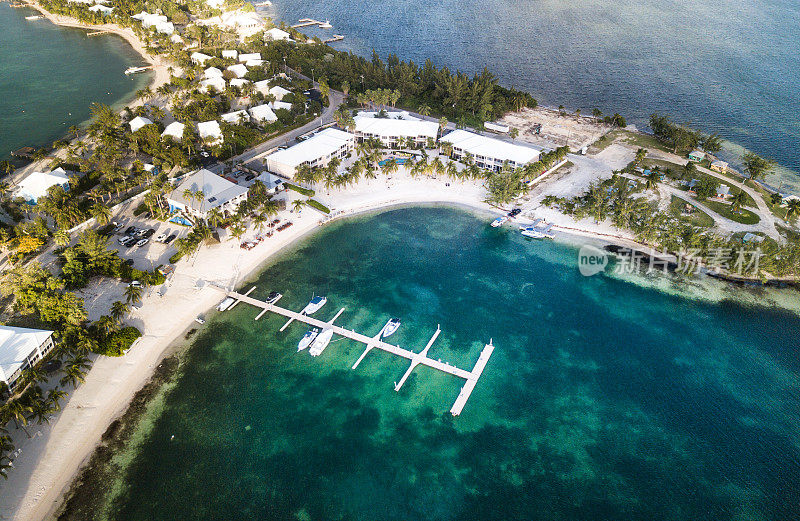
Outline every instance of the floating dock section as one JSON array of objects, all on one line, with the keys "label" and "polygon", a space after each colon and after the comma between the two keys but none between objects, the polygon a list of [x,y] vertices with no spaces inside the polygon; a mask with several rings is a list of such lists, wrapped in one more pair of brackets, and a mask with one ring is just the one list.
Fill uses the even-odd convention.
[{"label": "floating dock section", "polygon": [[410,366],[399,381],[395,383],[395,391],[399,391],[417,366],[423,365],[466,380],[450,411],[453,416],[460,415],[466,404],[490,358],[494,348],[491,340],[483,349],[472,371],[468,371],[428,357],[428,352],[441,332],[439,326],[423,350],[417,353],[381,340],[383,329],[376,335],[371,337],[333,324],[344,309],[340,310],[332,320],[326,322],[301,313],[277,306],[274,302],[269,303],[248,296],[255,288],[254,286],[244,294],[232,291],[226,291],[226,295],[236,301],[231,307],[232,308],[241,301],[261,309],[256,321],[269,311],[290,319],[281,330],[282,332],[292,321],[299,321],[321,330],[332,329],[335,334],[365,344],[366,348],[351,368],[355,370],[371,350],[375,348],[410,360]]}]

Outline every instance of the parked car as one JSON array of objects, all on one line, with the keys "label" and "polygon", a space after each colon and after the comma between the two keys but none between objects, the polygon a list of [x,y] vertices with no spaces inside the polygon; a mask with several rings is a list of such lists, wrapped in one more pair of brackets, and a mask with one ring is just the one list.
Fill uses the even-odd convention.
[{"label": "parked car", "polygon": [[167,237],[167,234],[163,233],[162,233],[155,238],[154,241],[157,242],[161,243],[165,241]]},{"label": "parked car", "polygon": [[113,233],[117,233],[121,231],[124,226],[124,224],[118,223],[115,220],[112,224],[114,225],[113,232]]},{"label": "parked car", "polygon": [[126,247],[130,247],[136,240],[134,237],[128,236],[126,236],[119,240],[119,241],[122,246]]},{"label": "parked car", "polygon": [[155,235],[155,229],[151,229],[153,228],[149,229],[142,235],[145,238],[150,238],[154,233]]},{"label": "parked car", "polygon": [[134,287],[141,288],[142,286],[142,284],[137,280],[133,280],[130,284],[129,282],[129,286]]},{"label": "parked car", "polygon": [[250,174],[245,177],[245,181],[250,181],[254,179],[255,179],[256,176],[252,174]]},{"label": "parked car", "polygon": [[140,238],[145,236],[147,234],[148,230],[144,229],[140,229],[136,231],[135,236]]},{"label": "parked car", "polygon": [[141,238],[136,242],[136,246],[139,247],[143,246],[149,242],[149,239],[147,238]]},{"label": "parked car", "polygon": [[175,234],[170,234],[164,241],[165,244],[168,244],[172,242],[178,236]]},{"label": "parked car", "polygon": [[124,245],[130,238],[131,237],[125,236],[124,236],[117,239],[119,243],[120,244]]},{"label": "parked car", "polygon": [[125,231],[125,235],[132,235],[136,233],[137,229],[135,226],[129,226]]}]

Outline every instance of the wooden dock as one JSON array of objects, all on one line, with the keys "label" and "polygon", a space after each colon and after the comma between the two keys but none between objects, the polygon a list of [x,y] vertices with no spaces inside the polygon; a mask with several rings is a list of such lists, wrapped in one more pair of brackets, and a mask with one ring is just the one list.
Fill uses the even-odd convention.
[{"label": "wooden dock", "polygon": [[323,43],[326,44],[343,40],[345,36],[337,34],[334,34],[333,37],[323,40]]},{"label": "wooden dock", "polygon": [[465,383],[462,387],[458,396],[450,411],[455,417],[461,413],[487,364],[494,349],[491,340],[483,349],[472,371],[467,371],[444,362],[427,357],[428,352],[440,334],[441,330],[439,326],[423,350],[417,353],[396,345],[390,344],[380,339],[383,329],[376,335],[372,337],[335,325],[334,322],[344,310],[343,307],[331,321],[326,322],[313,317],[253,298],[248,296],[255,288],[254,286],[244,294],[232,291],[226,291],[226,296],[236,300],[230,309],[240,302],[250,304],[262,310],[257,316],[256,321],[268,311],[281,315],[289,319],[287,323],[281,328],[282,332],[292,321],[299,321],[321,330],[332,329],[335,334],[365,344],[366,348],[351,369],[355,369],[372,349],[377,348],[395,355],[408,359],[411,363],[408,369],[399,381],[395,383],[395,391],[399,391],[417,365],[424,365],[463,379]]},{"label": "wooden dock", "polygon": [[317,25],[322,26],[324,22],[308,18],[304,18],[299,20],[297,24],[290,26],[295,29],[299,28],[313,26]]}]

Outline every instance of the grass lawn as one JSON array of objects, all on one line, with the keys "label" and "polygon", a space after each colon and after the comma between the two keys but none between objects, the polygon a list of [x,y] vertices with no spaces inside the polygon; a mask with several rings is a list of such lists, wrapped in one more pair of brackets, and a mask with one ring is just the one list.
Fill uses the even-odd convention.
[{"label": "grass lawn", "polygon": [[702,203],[722,216],[739,223],[746,224],[755,224],[760,222],[760,217],[751,211],[745,209],[741,209],[736,212],[731,211],[731,205],[715,201],[706,200]]},{"label": "grass lawn", "polygon": [[670,213],[676,217],[695,226],[708,228],[714,226],[714,221],[712,217],[692,204],[693,210],[692,215],[683,215],[682,211],[687,202],[673,195],[671,196]]},{"label": "grass lawn", "polygon": [[613,139],[618,139],[636,147],[647,149],[656,149],[671,153],[673,151],[656,139],[655,137],[647,134],[633,132],[622,129],[617,129],[609,133],[609,136],[613,136]]}]

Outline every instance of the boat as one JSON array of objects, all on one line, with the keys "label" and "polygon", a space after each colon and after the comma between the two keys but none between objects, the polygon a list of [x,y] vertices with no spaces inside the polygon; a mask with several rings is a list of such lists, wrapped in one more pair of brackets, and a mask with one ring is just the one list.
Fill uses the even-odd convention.
[{"label": "boat", "polygon": [[314,313],[320,309],[326,304],[327,300],[326,296],[317,296],[312,299],[303,309],[300,314],[310,315]]},{"label": "boat", "polygon": [[145,66],[139,66],[135,67],[130,67],[128,68],[123,72],[127,75],[133,74],[145,71],[149,69],[151,67]]},{"label": "boat", "polygon": [[37,20],[43,18],[42,16],[38,15],[32,15],[24,17],[27,20]]},{"label": "boat", "polygon": [[332,338],[334,332],[332,328],[329,328],[319,333],[312,343],[309,350],[310,355],[315,357],[321,354],[329,344]]},{"label": "boat", "polygon": [[332,26],[329,22],[329,20],[327,20],[324,22],[319,24],[319,27],[324,29],[328,29],[333,27]]},{"label": "boat", "polygon": [[545,235],[534,227],[523,228],[521,234],[526,237],[531,238],[537,239],[541,239],[545,238]]},{"label": "boat", "polygon": [[279,300],[282,296],[283,295],[275,291],[271,291],[273,292],[270,292],[266,300],[267,305],[268,304],[273,304]]},{"label": "boat", "polygon": [[231,297],[227,297],[218,305],[216,309],[219,311],[225,311],[231,307],[234,303],[235,299]]},{"label": "boat", "polygon": [[390,336],[395,333],[401,324],[400,318],[392,318],[387,322],[382,331],[382,337],[385,338]]},{"label": "boat", "polygon": [[260,2],[259,2],[252,4],[255,6],[271,6],[272,4],[272,2],[268,0]]},{"label": "boat", "polygon": [[202,325],[205,323],[205,320],[202,315],[198,315],[195,319],[195,322]]},{"label": "boat", "polygon": [[309,347],[319,334],[319,328],[313,328],[305,333],[301,339],[298,344],[298,352],[303,350]]},{"label": "boat", "polygon": [[507,216],[502,216],[497,218],[491,223],[492,228],[493,227],[499,227],[506,223],[509,219],[509,217]]}]

